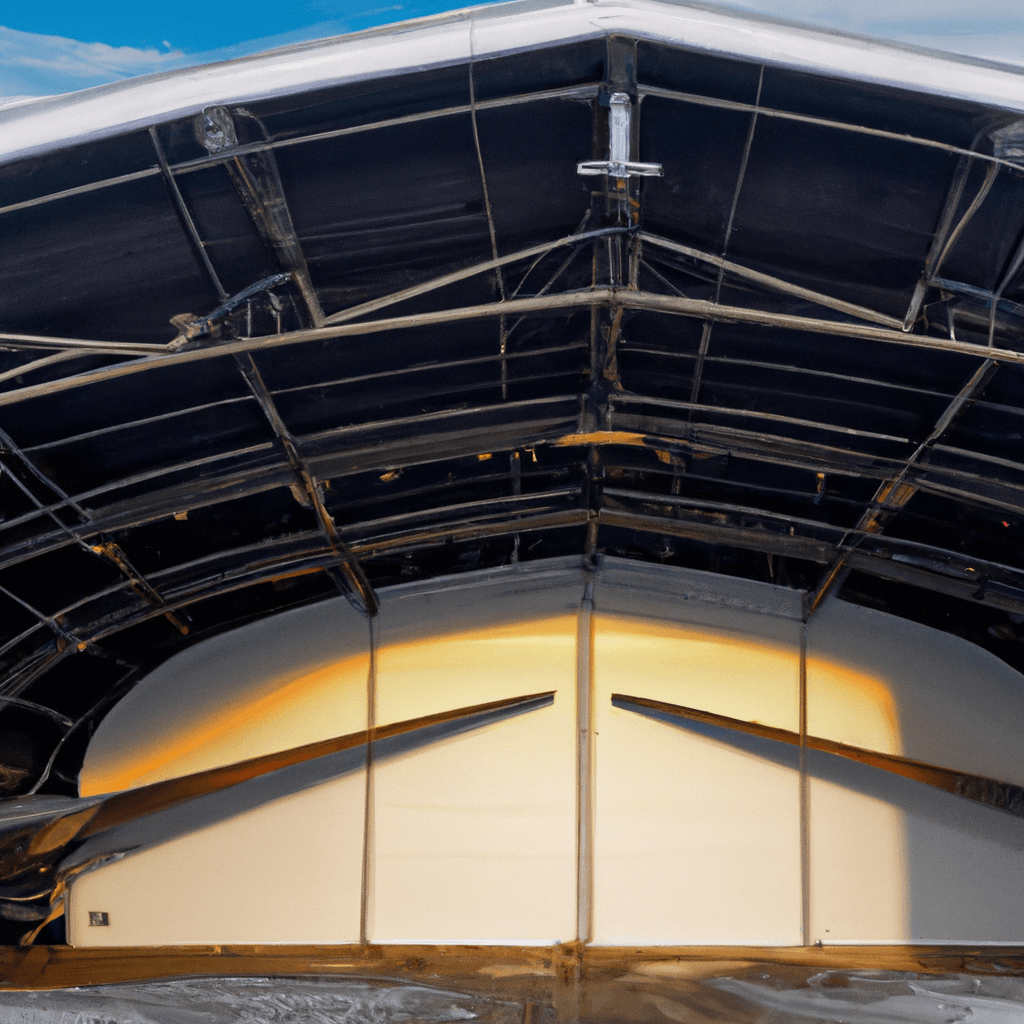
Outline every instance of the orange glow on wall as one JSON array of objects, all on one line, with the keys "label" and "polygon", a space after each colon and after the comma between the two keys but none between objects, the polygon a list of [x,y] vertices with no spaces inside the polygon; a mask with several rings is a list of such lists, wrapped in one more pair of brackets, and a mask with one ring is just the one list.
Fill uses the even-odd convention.
[{"label": "orange glow on wall", "polygon": [[[133,786],[365,729],[371,708],[378,726],[548,690],[555,696],[544,708],[348,766],[343,777],[241,812],[228,802],[223,819],[166,842],[160,839],[73,882],[71,935],[84,944],[275,941],[452,943],[775,944],[1019,939],[1024,902],[1013,881],[1024,866],[1024,822],[840,750],[799,749],[802,674],[806,681],[806,735],[1011,782],[1022,752],[1024,678],[970,645],[880,613],[833,601],[805,627],[789,596],[775,588],[658,567],[624,570],[609,559],[588,591],[579,571],[514,569],[486,583],[452,582],[450,590],[398,588],[381,603],[371,679],[368,624],[340,601],[197,645],[194,657],[131,693],[94,735],[82,777],[83,795]],[[296,873],[331,891],[331,917],[310,931],[303,902],[292,888]],[[618,692],[732,721],[667,720],[611,703]],[[109,930],[90,930],[86,910],[114,908]],[[253,911],[250,894],[270,886],[273,917]],[[965,717],[984,714],[985,736],[961,728]],[[742,728],[749,723],[788,733],[783,738]],[[181,888],[200,894],[200,899],[177,900]],[[275,881],[277,857],[288,879]]]},{"label": "orange glow on wall", "polygon": [[798,684],[798,649],[795,642],[791,645],[767,642],[754,637],[687,624],[674,624],[598,613],[595,634],[595,664],[600,677],[614,680],[614,687],[658,699],[666,699],[733,717],[789,729],[799,729]]},{"label": "orange glow on wall", "polygon": [[811,735],[884,753],[903,754],[897,706],[890,687],[886,682],[854,667],[808,655],[807,662],[808,700],[808,716],[807,731]]},{"label": "orange glow on wall", "polygon": [[360,655],[334,663],[277,684],[246,701],[234,702],[201,719],[185,719],[161,744],[148,748],[143,759],[113,765],[106,771],[83,771],[80,781],[80,793],[84,796],[128,789],[247,759],[260,753],[286,749],[348,731],[342,725],[344,705],[359,705],[359,727],[365,727],[365,692],[369,655]]}]

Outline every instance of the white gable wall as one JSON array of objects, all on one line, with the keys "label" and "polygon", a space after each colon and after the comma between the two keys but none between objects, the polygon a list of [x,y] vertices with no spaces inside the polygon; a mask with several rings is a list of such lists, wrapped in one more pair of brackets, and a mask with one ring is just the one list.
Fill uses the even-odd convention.
[{"label": "white gable wall", "polygon": [[[810,750],[804,803],[796,747],[721,729],[686,728],[611,706],[613,692],[649,698],[798,732],[800,726],[800,595],[769,585],[607,559],[593,581],[593,615],[581,614],[587,579],[572,559],[507,568],[385,591],[377,631],[372,695],[377,725],[537,692],[556,691],[551,705],[373,763],[369,788],[363,766],[338,779],[198,827],[75,878],[69,904],[69,941],[79,945],[307,942],[548,943],[576,939],[579,899],[581,936],[602,944],[797,944],[807,942],[1021,942],[1024,938],[1024,821],[873,767]],[[127,697],[97,730],[82,773],[83,794],[110,780],[173,775],[364,728],[370,691],[368,624],[339,599],[208,641],[168,663]],[[833,600],[807,626],[808,733],[1022,785],[1024,678],[964,640]],[[577,878],[578,667],[594,666],[579,691],[594,713],[593,768],[582,789],[592,849]],[[109,926],[89,927],[88,911],[107,911]]]}]

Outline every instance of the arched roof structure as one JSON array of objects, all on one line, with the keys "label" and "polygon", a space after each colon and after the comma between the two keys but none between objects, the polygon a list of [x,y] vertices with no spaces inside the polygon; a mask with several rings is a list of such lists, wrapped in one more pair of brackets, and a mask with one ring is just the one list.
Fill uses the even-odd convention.
[{"label": "arched roof structure", "polygon": [[687,4],[632,0],[572,4],[526,0],[39,101],[0,112],[0,778],[5,794],[70,794],[94,725],[146,673],[203,638],[341,592],[369,618],[390,585],[569,555],[590,567],[610,555],[783,585],[803,595],[806,617],[836,598],[915,620],[979,644],[1019,670],[1024,613],[1024,76],[1020,71]]}]

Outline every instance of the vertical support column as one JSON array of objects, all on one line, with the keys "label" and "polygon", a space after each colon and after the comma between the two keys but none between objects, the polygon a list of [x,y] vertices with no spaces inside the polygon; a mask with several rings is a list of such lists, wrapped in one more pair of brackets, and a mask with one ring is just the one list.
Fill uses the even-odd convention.
[{"label": "vertical support column", "polygon": [[806,610],[808,597],[804,595],[804,611],[800,624],[799,669],[799,803],[800,838],[801,901],[801,941],[804,946],[811,945],[810,924],[810,801],[807,735],[807,632],[808,628]]},{"label": "vertical support column", "polygon": [[[634,236],[639,223],[639,178],[662,175],[661,165],[639,163],[631,158],[639,151],[638,118],[634,116],[637,100],[635,39],[613,36],[607,40],[605,83],[594,107],[593,160],[578,163],[577,173],[602,179],[605,187],[591,194],[590,224],[621,230],[594,240],[592,260],[592,285],[636,288],[639,268],[639,236],[627,239],[624,229]],[[591,359],[588,391],[584,396],[580,426],[581,433],[611,429],[611,393],[620,388],[616,354],[623,313],[623,307],[614,298],[608,307],[591,308]]]},{"label": "vertical support column", "polygon": [[592,935],[593,906],[594,772],[593,713],[594,589],[594,573],[587,568],[585,572],[585,588],[578,615],[577,630],[577,686],[576,690],[577,712],[577,940],[582,943],[590,942]]},{"label": "vertical support column", "polygon": [[369,661],[367,677],[367,735],[365,769],[364,816],[363,831],[363,857],[361,877],[360,914],[360,943],[365,946],[369,941],[369,901],[374,879],[374,748],[376,717],[376,689],[378,633],[378,617],[368,616],[369,644]]},{"label": "vertical support column", "polygon": [[[521,458],[519,450],[515,450],[509,455],[511,487],[513,496],[517,498],[521,495]],[[516,532],[513,538],[513,548],[510,557],[511,563],[519,563],[520,534]]]}]

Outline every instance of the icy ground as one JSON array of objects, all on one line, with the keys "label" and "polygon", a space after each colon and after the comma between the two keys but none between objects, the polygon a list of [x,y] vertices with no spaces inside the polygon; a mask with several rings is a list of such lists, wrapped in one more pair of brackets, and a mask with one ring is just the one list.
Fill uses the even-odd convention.
[{"label": "icy ground", "polygon": [[802,977],[784,969],[737,965],[739,969],[699,979],[632,974],[583,984],[573,998],[548,1003],[502,997],[501,992],[459,991],[394,981],[325,977],[197,978],[33,992],[0,991],[1,1024],[448,1024],[716,1024],[1024,1024],[1024,978],[1011,976],[935,975],[882,971],[829,970]]}]

